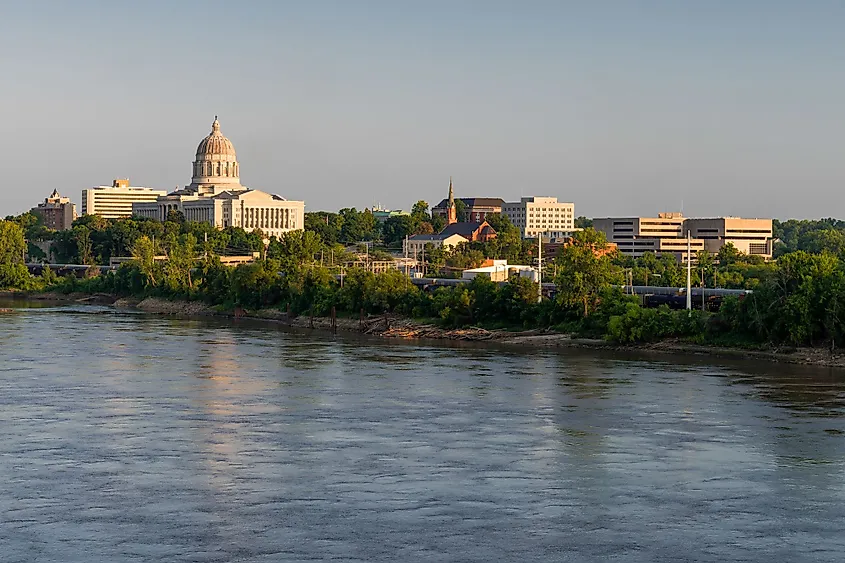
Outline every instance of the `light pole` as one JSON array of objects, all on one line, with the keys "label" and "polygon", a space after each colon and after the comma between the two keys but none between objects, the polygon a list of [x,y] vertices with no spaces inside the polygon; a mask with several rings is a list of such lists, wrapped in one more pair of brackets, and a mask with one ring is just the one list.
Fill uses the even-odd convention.
[{"label": "light pole", "polygon": [[542,233],[538,232],[538,303],[542,303]]},{"label": "light pole", "polygon": [[688,230],[687,235],[687,273],[686,296],[686,309],[690,311],[692,307],[691,296],[691,244],[690,233]]}]

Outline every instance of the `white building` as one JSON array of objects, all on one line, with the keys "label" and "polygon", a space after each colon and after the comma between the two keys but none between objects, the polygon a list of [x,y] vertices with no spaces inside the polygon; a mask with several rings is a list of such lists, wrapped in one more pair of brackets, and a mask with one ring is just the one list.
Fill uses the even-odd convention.
[{"label": "white building", "polygon": [[531,266],[523,265],[516,265],[508,264],[506,260],[493,259],[488,261],[480,267],[462,271],[462,279],[473,279],[479,276],[487,277],[492,281],[497,282],[508,281],[512,275],[517,275],[522,277],[526,277],[536,278],[536,273],[531,274],[537,270]]},{"label": "white building", "polygon": [[520,202],[504,203],[502,207],[502,213],[508,217],[512,224],[521,230],[523,238],[535,238],[541,233],[545,236],[552,238],[561,238],[575,231],[574,222],[574,203],[558,202],[557,197],[523,197]]},{"label": "white building", "polygon": [[155,201],[158,197],[166,195],[167,191],[143,187],[130,187],[128,179],[116,179],[111,186],[99,186],[82,190],[82,203],[81,207],[82,215],[98,215],[104,218],[111,219],[131,216],[133,211],[132,207],[134,203]]},{"label": "white building", "polygon": [[192,181],[188,186],[157,198],[154,202],[134,204],[132,208],[135,215],[164,221],[172,210],[181,212],[186,220],[206,222],[219,228],[240,227],[248,231],[260,229],[265,236],[279,236],[285,232],[304,229],[304,201],[290,201],[280,196],[244,187],[240,184],[238,163],[233,143],[220,132],[219,121],[215,118],[211,133],[199,143],[192,169]]},{"label": "white building", "polygon": [[459,234],[431,234],[423,235],[421,234],[408,237],[403,241],[403,251],[406,256],[414,258],[422,254],[426,247],[451,249],[462,243],[468,242],[468,239]]}]

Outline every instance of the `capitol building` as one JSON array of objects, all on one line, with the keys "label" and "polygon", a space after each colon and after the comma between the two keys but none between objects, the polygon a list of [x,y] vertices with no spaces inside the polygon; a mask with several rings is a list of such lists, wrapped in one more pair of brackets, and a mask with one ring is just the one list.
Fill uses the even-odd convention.
[{"label": "capitol building", "polygon": [[165,221],[170,211],[180,211],[187,221],[205,222],[219,228],[240,227],[248,231],[259,229],[267,237],[278,237],[283,233],[304,228],[304,201],[288,201],[280,196],[242,186],[240,182],[240,170],[233,143],[221,133],[219,122],[215,116],[211,133],[199,143],[193,165],[191,183],[183,188],[158,197],[153,201],[132,203],[132,215]]}]

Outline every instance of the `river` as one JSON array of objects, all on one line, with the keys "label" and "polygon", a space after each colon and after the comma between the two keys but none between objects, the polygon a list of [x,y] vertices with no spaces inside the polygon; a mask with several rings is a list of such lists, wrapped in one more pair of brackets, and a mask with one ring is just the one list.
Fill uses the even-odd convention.
[{"label": "river", "polygon": [[645,561],[837,561],[845,559],[845,380],[841,371],[738,362],[711,365],[699,358],[618,356],[604,352],[520,350],[487,346],[397,342],[288,330],[274,325],[227,321],[181,320],[81,306],[22,308],[0,317],[0,562],[252,561]]}]

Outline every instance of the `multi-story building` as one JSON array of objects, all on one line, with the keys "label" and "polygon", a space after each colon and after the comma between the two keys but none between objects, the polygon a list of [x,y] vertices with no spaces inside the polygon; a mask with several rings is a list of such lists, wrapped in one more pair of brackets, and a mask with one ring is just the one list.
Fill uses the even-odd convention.
[{"label": "multi-story building", "polygon": [[157,190],[145,187],[130,187],[128,179],[116,179],[111,186],[99,186],[82,190],[82,215],[98,215],[104,218],[111,219],[132,216],[132,203],[153,202],[159,197],[168,194],[163,190]]},{"label": "multi-story building", "polygon": [[523,197],[520,202],[504,203],[502,207],[502,214],[506,215],[514,225],[521,230],[523,238],[534,238],[540,234],[552,238],[563,238],[574,231],[574,203],[558,202],[557,197]]},{"label": "multi-story building", "polygon": [[693,238],[703,239],[705,251],[716,253],[725,245],[729,243],[741,252],[750,255],[758,255],[768,259],[772,257],[773,237],[772,219],[753,219],[733,217],[721,218],[691,218],[686,220],[684,226],[684,236],[688,231]]},{"label": "multi-story building", "polygon": [[244,187],[240,184],[239,167],[234,147],[230,140],[221,134],[219,121],[215,117],[211,133],[199,143],[192,168],[193,172],[191,184],[168,194],[163,192],[151,201],[134,203],[131,208],[134,215],[165,221],[172,210],[181,212],[186,220],[205,222],[219,228],[240,227],[248,231],[259,229],[266,237],[279,236],[286,232],[304,229],[304,201],[290,201],[278,195]]},{"label": "multi-story building", "polygon": [[31,212],[40,215],[43,219],[45,227],[54,230],[66,230],[71,228],[73,221],[77,218],[76,207],[67,197],[62,197],[55,189],[51,195],[35,207],[31,209]]},{"label": "multi-story building", "polygon": [[690,234],[690,245],[694,261],[696,252],[703,250],[713,253],[718,252],[721,247],[730,242],[741,252],[771,258],[772,248],[772,221],[768,219],[751,219],[729,218],[700,219],[686,218],[680,213],[661,213],[656,217],[629,217],[597,218],[593,220],[593,227],[597,230],[603,232],[609,242],[616,244],[620,253],[638,258],[647,252],[662,254],[670,253],[682,261],[686,261],[687,235]]}]

